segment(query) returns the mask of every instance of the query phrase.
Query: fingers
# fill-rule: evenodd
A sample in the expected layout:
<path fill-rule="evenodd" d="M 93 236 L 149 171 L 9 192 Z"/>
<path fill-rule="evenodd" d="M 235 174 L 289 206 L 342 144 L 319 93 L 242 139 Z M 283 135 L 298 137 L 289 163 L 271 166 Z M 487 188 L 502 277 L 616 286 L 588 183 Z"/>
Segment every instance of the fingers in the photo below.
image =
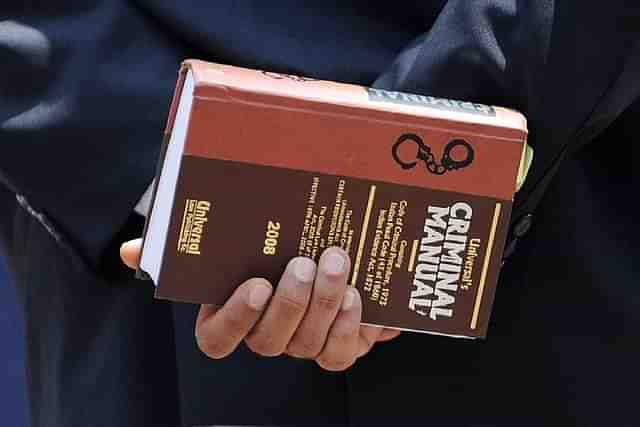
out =
<path fill-rule="evenodd" d="M 359 333 L 362 310 L 361 300 L 358 291 L 354 288 L 348 288 L 345 292 L 341 308 L 328 334 L 324 348 L 316 360 L 321 367 L 327 370 L 334 371 L 341 371 L 346 369 L 352 365 L 356 360 L 359 341 Z"/>
<path fill-rule="evenodd" d="M 367 353 L 376 342 L 393 339 L 400 332 L 372 326 L 360 326 L 362 314 L 362 301 L 358 289 L 347 287 L 347 280 L 350 269 L 349 257 L 345 251 L 337 247 L 328 249 L 321 256 L 317 267 L 311 259 L 303 257 L 294 258 L 287 265 L 276 290 L 265 279 L 252 279 L 241 285 L 223 307 L 202 305 L 196 324 L 196 339 L 201 350 L 211 358 L 222 358 L 232 353 L 243 340 L 252 351 L 263 356 L 276 356 L 284 353 L 301 358 L 314 359 L 322 368 L 333 371 L 341 371 L 352 365 L 357 358 Z M 123 259 L 130 261 L 134 249 L 127 244 L 123 246 Z"/>
<path fill-rule="evenodd" d="M 311 297 L 316 268 L 315 264 L 311 259 L 303 257 L 296 257 L 289 262 L 276 289 L 275 293 L 264 315 L 246 339 L 246 343 L 251 350 L 263 356 L 276 356 L 283 353 L 304 316 Z"/>
<path fill-rule="evenodd" d="M 122 244 L 120 248 L 120 255 L 122 260 L 124 264 L 133 269 L 137 269 L 139 264 L 139 260 L 141 251 L 142 239 L 136 239 L 134 240 L 128 241 Z"/>
<path fill-rule="evenodd" d="M 350 264 L 349 258 L 345 251 L 337 247 L 333 247 L 324 251 L 320 258 L 311 298 L 306 314 L 295 332 L 287 348 L 287 353 L 295 357 L 315 359 L 319 355 L 323 348 L 330 328 L 342 303 L 346 285 Z"/>
<path fill-rule="evenodd" d="M 265 279 L 250 279 L 237 288 L 235 292 L 222 308 L 218 309 L 212 306 L 205 305 L 201 307 L 196 324 L 196 340 L 200 349 L 208 356 L 215 359 L 222 358 L 232 353 L 259 319 L 272 293 L 272 286 Z"/>

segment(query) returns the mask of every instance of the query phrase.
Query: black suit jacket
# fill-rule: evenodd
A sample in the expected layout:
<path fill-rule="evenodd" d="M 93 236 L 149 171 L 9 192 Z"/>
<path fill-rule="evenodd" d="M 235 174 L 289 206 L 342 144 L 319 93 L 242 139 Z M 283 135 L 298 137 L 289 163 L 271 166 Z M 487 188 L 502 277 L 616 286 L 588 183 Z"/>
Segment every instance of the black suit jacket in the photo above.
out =
<path fill-rule="evenodd" d="M 623 190 L 633 192 L 624 174 L 630 170 L 631 134 L 637 127 L 637 111 L 630 108 L 640 95 L 640 8 L 634 1 L 612 0 L 605 4 L 579 1 L 459 0 L 420 2 L 404 0 L 378 6 L 366 1 L 229 1 L 177 3 L 156 0 L 79 2 L 59 0 L 46 3 L 16 2 L 0 5 L 0 178 L 7 188 L 3 213 L 3 240 L 11 258 L 27 319 L 33 425 L 177 425 L 179 417 L 187 424 L 230 424 L 367 425 L 397 421 L 451 425 L 538 425 L 542 422 L 562 421 L 582 425 L 632 425 L 640 422 L 625 387 L 639 376 L 632 360 L 637 359 L 638 293 L 633 259 L 638 249 L 625 233 L 637 227 L 622 203 Z M 213 363 L 197 352 L 192 336 L 194 306 L 171 306 L 151 300 L 151 290 L 133 280 L 117 263 L 117 243 L 140 232 L 141 221 L 130 213 L 151 179 L 178 64 L 186 56 L 233 64 L 511 107 L 522 111 L 529 118 L 530 142 L 536 153 L 531 173 L 514 206 L 514 225 L 534 219 L 529 237 L 512 231 L 509 240 L 512 257 L 504 266 L 488 341 L 477 343 L 409 334 L 377 348 L 346 374 L 325 374 L 310 362 L 285 359 L 260 359 L 242 349 L 228 360 Z"/>

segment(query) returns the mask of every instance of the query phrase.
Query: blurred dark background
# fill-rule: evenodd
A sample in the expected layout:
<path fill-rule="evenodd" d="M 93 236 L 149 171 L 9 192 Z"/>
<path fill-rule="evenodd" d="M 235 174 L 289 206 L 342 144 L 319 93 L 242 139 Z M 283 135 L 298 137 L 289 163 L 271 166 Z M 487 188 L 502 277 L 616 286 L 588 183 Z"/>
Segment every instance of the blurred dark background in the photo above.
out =
<path fill-rule="evenodd" d="M 15 288 L 7 272 L 5 263 L 0 253 L 0 420 L 0 425 L 8 427 L 27 427 L 26 395 L 24 383 L 25 379 L 24 362 L 24 335 L 23 320 L 20 315 L 17 305 Z"/>

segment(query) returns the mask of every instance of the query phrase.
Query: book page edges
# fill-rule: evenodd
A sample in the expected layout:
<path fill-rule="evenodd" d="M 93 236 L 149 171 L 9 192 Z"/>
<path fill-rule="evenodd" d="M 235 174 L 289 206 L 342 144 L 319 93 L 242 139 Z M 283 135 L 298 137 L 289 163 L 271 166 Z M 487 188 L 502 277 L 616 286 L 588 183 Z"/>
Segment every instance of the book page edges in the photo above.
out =
<path fill-rule="evenodd" d="M 178 73 L 178 80 L 174 92 L 170 107 L 164 132 L 158 160 L 156 164 L 155 176 L 152 195 L 150 203 L 150 208 L 145 219 L 142 238 L 143 239 L 141 249 L 140 260 L 144 252 L 146 238 L 150 220 L 157 194 L 159 180 L 166 155 L 168 145 L 170 141 L 179 102 L 182 92 L 187 71 L 187 67 L 182 66 Z M 139 264 L 134 277 L 141 280 L 152 280 L 148 272 L 144 271 Z"/>
<path fill-rule="evenodd" d="M 534 149 L 526 143 L 523 146 L 522 155 L 520 161 L 516 182 L 516 192 L 521 189 L 525 182 L 533 160 L 534 154 Z"/>

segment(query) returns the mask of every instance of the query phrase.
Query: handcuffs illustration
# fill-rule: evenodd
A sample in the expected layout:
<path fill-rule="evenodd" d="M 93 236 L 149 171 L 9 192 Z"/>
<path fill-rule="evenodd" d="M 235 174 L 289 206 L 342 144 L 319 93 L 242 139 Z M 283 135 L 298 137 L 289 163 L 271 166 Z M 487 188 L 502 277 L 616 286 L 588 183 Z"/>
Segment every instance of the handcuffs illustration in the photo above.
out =
<path fill-rule="evenodd" d="M 414 168 L 417 164 L 419 160 L 424 162 L 428 171 L 437 175 L 442 175 L 448 171 L 460 169 L 469 165 L 473 162 L 475 155 L 474 151 L 471 145 L 462 139 L 456 139 L 452 140 L 445 146 L 440 163 L 437 162 L 429 146 L 425 144 L 421 137 L 415 134 L 408 133 L 400 136 L 392 148 L 392 155 L 394 159 L 402 168 L 406 170 Z M 415 143 L 417 147 L 417 152 L 415 157 L 416 161 L 406 162 L 401 159 L 399 153 L 399 147 L 405 143 Z M 456 160 L 452 158 L 451 153 L 456 147 L 464 147 L 466 154 L 465 158 L 461 160 Z"/>

